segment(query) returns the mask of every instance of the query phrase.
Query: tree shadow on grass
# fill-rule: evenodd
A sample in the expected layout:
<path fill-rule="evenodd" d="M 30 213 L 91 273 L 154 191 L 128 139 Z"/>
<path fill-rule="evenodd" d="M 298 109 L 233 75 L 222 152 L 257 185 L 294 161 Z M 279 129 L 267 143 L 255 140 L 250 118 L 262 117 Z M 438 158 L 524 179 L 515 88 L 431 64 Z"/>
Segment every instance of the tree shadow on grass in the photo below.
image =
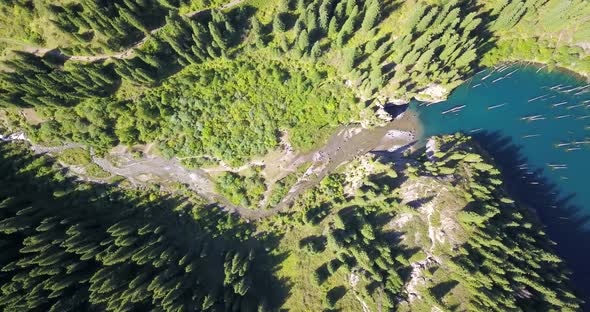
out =
<path fill-rule="evenodd" d="M 522 203 L 534 209 L 540 220 L 545 226 L 549 238 L 557 244 L 554 248 L 558 255 L 564 259 L 567 265 L 573 272 L 571 279 L 574 284 L 579 297 L 586 302 L 584 311 L 590 309 L 590 260 L 590 230 L 588 226 L 590 220 L 590 216 L 581 214 L 583 207 L 576 206 L 570 202 L 577 195 L 573 194 L 564 194 L 559 191 L 556 185 L 543 176 L 543 170 L 537 170 L 532 174 L 526 175 L 520 165 L 528 163 L 521 151 L 522 148 L 514 143 L 511 138 L 504 136 L 498 132 L 489 132 L 485 131 L 472 135 L 485 150 L 492 156 L 502 172 L 505 188 L 512 197 Z"/>
<path fill-rule="evenodd" d="M 442 282 L 431 288 L 432 293 L 439 301 L 456 286 L 460 283 L 454 280 L 450 281 Z"/>
<path fill-rule="evenodd" d="M 415 209 L 417 209 L 422 206 L 428 203 L 436 196 L 432 195 L 430 196 L 429 196 L 412 200 L 406 203 L 406 205 L 411 207 Z"/>
<path fill-rule="evenodd" d="M 329 214 L 331 207 L 329 203 L 321 203 L 321 204 L 308 210 L 305 214 L 304 216 L 306 221 L 314 225 L 317 225 Z"/>
<path fill-rule="evenodd" d="M 332 307 L 345 295 L 347 290 L 344 286 L 338 286 L 333 288 L 328 291 L 327 296 L 328 306 Z"/>
<path fill-rule="evenodd" d="M 279 311 L 280 308 L 288 298 L 292 284 L 287 278 L 277 278 L 275 273 L 280 270 L 281 265 L 289 255 L 285 252 L 275 254 L 268 251 L 278 250 L 278 246 L 282 238 L 280 235 L 268 235 L 263 238 L 255 238 L 248 242 L 258 251 L 257 254 L 260 255 L 255 261 L 255 265 L 252 269 L 253 271 L 252 295 L 258 298 L 265 298 L 267 306 L 271 311 Z"/>

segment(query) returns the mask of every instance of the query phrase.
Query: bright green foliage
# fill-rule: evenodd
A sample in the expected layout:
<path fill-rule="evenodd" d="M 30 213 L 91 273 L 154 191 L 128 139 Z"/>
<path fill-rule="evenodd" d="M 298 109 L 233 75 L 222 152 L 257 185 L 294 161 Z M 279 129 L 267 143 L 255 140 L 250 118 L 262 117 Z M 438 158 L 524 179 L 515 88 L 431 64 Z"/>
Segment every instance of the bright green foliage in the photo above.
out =
<path fill-rule="evenodd" d="M 344 70 L 346 71 L 350 71 L 354 68 L 357 55 L 357 52 L 355 48 L 350 48 L 346 50 L 345 49 L 343 57 L 344 61 Z"/>
<path fill-rule="evenodd" d="M 44 114 L 51 118 L 51 120 L 34 127 L 32 132 L 31 138 L 36 141 L 45 142 L 52 142 L 60 140 L 77 142 L 91 145 L 101 152 L 107 150 L 119 141 L 126 143 L 129 142 L 129 136 L 133 135 L 134 129 L 127 128 L 131 133 L 130 135 L 122 130 L 116 129 L 123 125 L 129 117 L 122 115 L 128 111 L 124 103 L 108 99 L 92 99 L 86 100 L 77 105 L 74 109 L 58 107 L 59 108 L 45 108 L 41 110 Z"/>
<path fill-rule="evenodd" d="M 275 207 L 282 200 L 291 188 L 297 181 L 297 173 L 291 173 L 274 184 L 272 191 L 269 198 L 269 207 Z"/>
<path fill-rule="evenodd" d="M 257 172 L 255 172 L 249 176 L 245 176 L 231 172 L 226 172 L 216 179 L 216 190 L 231 202 L 236 205 L 244 207 L 256 208 L 261 200 L 266 190 L 266 185 L 263 177 Z"/>
<path fill-rule="evenodd" d="M 294 125 L 306 125 L 308 137 L 294 136 L 296 146 L 306 148 L 319 139 L 312 129 L 333 129 L 334 125 L 349 122 L 349 100 L 295 106 L 299 112 L 289 116 L 280 105 L 275 105 L 261 123 L 233 122 L 238 114 L 223 115 L 235 105 L 244 117 L 246 103 L 234 103 L 225 94 L 235 94 L 231 87 L 223 86 L 222 99 L 197 99 L 203 103 L 214 102 L 214 122 L 224 130 L 228 128 L 218 120 L 230 115 L 229 124 L 256 130 L 246 137 L 259 141 L 256 147 L 244 147 L 233 141 L 235 131 L 219 133 L 218 126 L 202 132 L 203 122 L 195 113 L 199 109 L 170 98 L 160 101 L 174 105 L 153 104 L 140 100 L 148 88 L 155 88 L 162 84 L 174 89 L 185 89 L 183 72 L 176 78 L 169 78 L 184 68 L 197 65 L 207 67 L 209 62 L 244 63 L 244 59 L 252 56 L 263 63 L 273 63 L 272 58 L 279 59 L 288 72 L 297 71 L 301 64 L 292 65 L 293 58 L 319 66 L 327 75 L 313 81 L 311 86 L 296 87 L 290 78 L 290 89 L 315 89 L 323 79 L 349 81 L 356 96 L 364 99 L 379 95 L 408 97 L 434 83 L 453 88 L 479 65 L 522 59 L 544 62 L 585 72 L 590 71 L 588 59 L 582 49 L 557 45 L 552 38 L 545 41 L 536 38 L 504 40 L 502 36 L 510 31 L 536 27 L 551 31 L 558 29 L 556 20 L 580 20 L 588 8 L 579 1 L 493 1 L 481 7 L 469 2 L 449 1 L 434 4 L 420 1 L 399 22 L 398 30 L 390 33 L 382 21 L 395 24 L 399 12 L 384 10 L 380 1 L 324 0 L 281 2 L 279 10 L 274 10 L 267 16 L 247 13 L 245 9 L 212 10 L 193 15 L 181 15 L 187 7 L 203 7 L 193 1 L 118 0 L 103 6 L 87 0 L 77 4 L 53 4 L 50 10 L 43 10 L 44 4 L 35 3 L 31 9 L 22 4 L 6 4 L 41 16 L 51 11 L 56 24 L 65 32 L 79 37 L 72 46 L 81 51 L 67 50 L 63 53 L 94 53 L 98 42 L 107 50 L 117 50 L 139 40 L 149 31 L 161 25 L 130 53 L 103 63 L 63 62 L 63 55 L 51 52 L 42 58 L 22 53 L 6 62 L 6 66 L 14 71 L 1 72 L 0 101 L 5 105 L 33 106 L 50 120 L 30 131 L 29 136 L 41 141 L 71 140 L 90 144 L 102 151 L 119 143 L 128 144 L 171 140 L 163 149 L 166 155 L 199 156 L 237 161 L 264 153 L 276 143 L 267 130 L 281 128 L 293 130 Z M 182 135 L 172 136 L 168 125 L 173 114 L 183 119 L 173 129 Z M 495 47 L 488 45 L 491 34 L 500 36 Z M 573 36 L 584 37 L 584 26 L 574 29 Z M 55 106 L 82 106 L 84 110 L 59 109 Z M 287 102 L 279 85 L 278 102 Z M 198 129 L 185 127 L 191 117 Z M 252 105 L 255 115 L 260 116 L 260 105 Z M 264 85 L 267 90 L 275 89 L 275 81 Z M 335 67 L 339 77 L 323 68 Z M 241 44 L 245 37 L 254 44 Z M 482 58 L 481 51 L 491 48 Z M 265 71 L 256 71 L 263 78 Z"/>
<path fill-rule="evenodd" d="M 86 165 L 90 163 L 91 159 L 90 155 L 88 151 L 81 148 L 75 148 L 71 149 L 68 149 L 60 153 L 58 160 L 66 164 L 71 165 Z"/>
<path fill-rule="evenodd" d="M 504 6 L 498 14 L 498 18 L 496 20 L 493 24 L 492 29 L 497 31 L 500 30 L 508 30 L 514 26 L 526 12 L 526 8 L 523 1 L 511 1 L 510 3 Z"/>
<path fill-rule="evenodd" d="M 490 24 L 490 28 L 498 33 L 500 40 L 486 56 L 483 63 L 487 65 L 505 61 L 531 61 L 549 64 L 550 69 L 556 66 L 567 68 L 587 76 L 590 72 L 590 68 L 588 56 L 581 48 L 590 38 L 590 22 L 586 18 L 590 12 L 590 7 L 586 1 L 578 0 L 533 0 L 507 1 L 503 0 L 490 3 L 492 9 L 491 13 L 496 19 Z"/>
<path fill-rule="evenodd" d="M 208 155 L 237 164 L 255 155 L 262 155 L 278 145 L 277 131 L 284 128 L 288 131 L 291 143 L 298 149 L 307 149 L 324 140 L 325 131 L 318 131 L 323 127 L 332 127 L 352 117 L 356 112 L 352 97 L 344 88 L 328 84 L 318 87 L 319 81 L 314 81 L 308 72 L 290 68 L 278 62 L 253 63 L 249 57 L 229 62 L 222 60 L 188 68 L 161 87 L 149 91 L 135 106 L 138 112 L 133 128 L 139 131 L 138 139 L 145 142 L 162 140 L 161 150 L 168 155 Z"/>

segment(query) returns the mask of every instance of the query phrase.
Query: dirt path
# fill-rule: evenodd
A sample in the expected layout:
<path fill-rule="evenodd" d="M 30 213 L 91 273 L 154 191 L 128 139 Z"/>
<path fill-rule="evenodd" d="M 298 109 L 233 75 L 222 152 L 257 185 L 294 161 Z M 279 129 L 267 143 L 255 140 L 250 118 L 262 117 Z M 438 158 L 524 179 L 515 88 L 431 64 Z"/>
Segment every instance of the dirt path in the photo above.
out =
<path fill-rule="evenodd" d="M 134 50 L 139 48 L 152 36 L 156 34 L 166 26 L 164 25 L 161 27 L 151 30 L 149 34 L 139 41 L 134 44 L 130 47 L 118 53 L 112 54 L 99 54 L 90 56 L 78 55 L 67 55 L 62 53 L 56 48 L 52 49 L 33 46 L 27 43 L 9 38 L 0 38 L 0 40 L 13 43 L 24 46 L 23 51 L 39 56 L 43 56 L 47 54 L 56 57 L 66 60 L 70 60 L 84 62 L 91 62 L 100 61 L 108 59 L 127 59 L 134 56 Z M 217 8 L 220 10 L 225 10 L 240 4 L 245 0 L 234 0 Z M 187 13 L 183 15 L 190 18 L 203 13 L 211 11 L 213 9 L 209 8 Z"/>
<path fill-rule="evenodd" d="M 178 182 L 187 186 L 194 191 L 200 196 L 212 203 L 220 203 L 226 210 L 236 212 L 242 215 L 244 208 L 234 206 L 221 196 L 215 193 L 215 189 L 214 184 L 208 174 L 199 169 L 188 169 L 182 166 L 177 159 L 168 160 L 160 157 L 150 156 L 138 160 L 128 153 L 124 153 L 110 154 L 118 158 L 117 165 L 115 165 L 105 158 L 97 157 L 91 150 L 91 155 L 94 162 L 104 170 L 112 174 L 122 176 L 134 183 L 143 184 L 157 180 Z"/>
<path fill-rule="evenodd" d="M 392 150 L 406 145 L 414 141 L 417 136 L 416 121 L 417 117 L 410 113 L 406 113 L 403 117 L 398 120 L 394 120 L 383 127 L 368 129 L 364 129 L 354 126 L 344 127 L 338 132 L 330 138 L 327 144 L 312 154 L 312 165 L 295 184 L 284 198 L 275 208 L 263 211 L 261 211 L 260 216 L 265 217 L 287 209 L 294 200 L 302 193 L 306 190 L 316 185 L 327 175 L 332 172 L 342 164 L 350 161 L 356 157 L 372 151 L 379 151 Z"/>
<path fill-rule="evenodd" d="M 135 159 L 132 154 L 125 152 L 112 152 L 108 157 L 117 159 L 116 165 L 106 158 L 98 157 L 91 151 L 92 160 L 104 170 L 114 175 L 122 176 L 134 183 L 139 184 L 161 181 L 182 183 L 202 197 L 211 202 L 220 204 L 227 211 L 234 212 L 247 219 L 259 219 L 273 215 L 280 211 L 287 209 L 299 194 L 319 183 L 324 177 L 335 170 L 338 166 L 351 160 L 357 156 L 373 151 L 380 151 L 406 145 L 414 140 L 415 117 L 411 115 L 406 115 L 399 120 L 395 120 L 382 128 L 364 129 L 354 126 L 344 127 L 329 139 L 327 144 L 314 152 L 295 156 L 291 150 L 286 152 L 291 155 L 291 163 L 284 165 L 285 170 L 292 170 L 296 163 L 301 163 L 309 159 L 313 163 L 304 175 L 298 180 L 285 197 L 275 208 L 265 210 L 261 209 L 253 210 L 231 204 L 227 199 L 216 193 L 214 183 L 208 172 L 202 169 L 188 169 L 182 166 L 179 159 L 168 160 L 157 156 L 149 155 L 141 159 Z M 61 146 L 49 147 L 31 144 L 31 148 L 36 154 L 53 153 L 58 153 L 67 149 L 85 147 L 81 144 L 69 143 Z M 17 140 L 29 141 L 23 133 L 6 136 L 0 136 L 2 140 L 13 141 Z M 248 165 L 259 165 L 256 161 Z"/>

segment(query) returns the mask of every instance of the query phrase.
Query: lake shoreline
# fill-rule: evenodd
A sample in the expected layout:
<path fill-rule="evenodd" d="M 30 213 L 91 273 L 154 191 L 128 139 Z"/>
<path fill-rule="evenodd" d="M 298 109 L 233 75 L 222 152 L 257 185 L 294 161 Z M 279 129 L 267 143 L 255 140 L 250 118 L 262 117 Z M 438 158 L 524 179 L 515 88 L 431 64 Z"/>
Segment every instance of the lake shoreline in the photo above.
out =
<path fill-rule="evenodd" d="M 530 65 L 537 68 L 539 70 L 545 69 L 549 74 L 554 70 L 560 73 L 568 75 L 572 77 L 585 83 L 590 83 L 590 74 L 585 73 L 581 73 L 569 68 L 563 66 L 553 65 L 555 66 L 551 69 L 548 68 L 549 64 L 538 61 L 519 60 L 517 61 L 505 61 L 497 63 L 494 67 L 504 65 L 514 66 L 515 65 L 524 65 L 525 68 Z M 485 68 L 489 69 L 490 67 Z"/>
<path fill-rule="evenodd" d="M 588 134 L 585 128 L 590 117 L 590 88 L 582 77 L 562 69 L 550 71 L 541 64 L 526 62 L 506 62 L 510 67 L 498 72 L 492 67 L 474 75 L 450 94 L 447 101 L 427 106 L 414 101 L 410 108 L 417 111 L 424 130 L 424 137 L 462 132 L 474 137 L 502 169 L 505 184 L 516 200 L 534 209 L 546 229 L 548 237 L 557 244 L 554 248 L 573 272 L 572 281 L 583 295 L 584 299 L 590 304 L 590 269 L 587 265 L 590 260 L 590 195 L 585 188 L 586 182 L 585 178 L 590 172 L 587 162 L 590 157 L 590 144 L 585 143 Z M 466 105 L 460 111 L 441 114 L 451 108 Z M 581 88 L 579 92 L 571 92 L 572 88 Z"/>

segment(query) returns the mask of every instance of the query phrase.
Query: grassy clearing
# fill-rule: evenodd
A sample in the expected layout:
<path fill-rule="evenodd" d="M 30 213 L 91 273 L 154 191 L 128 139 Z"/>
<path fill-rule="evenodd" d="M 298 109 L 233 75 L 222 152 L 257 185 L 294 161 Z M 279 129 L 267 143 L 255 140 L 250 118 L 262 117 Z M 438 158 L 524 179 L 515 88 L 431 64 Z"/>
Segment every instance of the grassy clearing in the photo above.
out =
<path fill-rule="evenodd" d="M 283 261 L 279 271 L 276 274 L 278 278 L 287 278 L 290 282 L 290 295 L 284 305 L 292 311 L 322 311 L 326 309 L 325 303 L 325 294 L 331 290 L 340 287 L 348 288 L 348 275 L 344 269 L 339 269 L 320 285 L 314 280 L 315 271 L 329 260 L 334 259 L 336 255 L 332 252 L 328 250 L 313 254 L 303 248 L 299 248 L 301 241 L 309 237 L 314 237 L 321 236 L 323 230 L 322 226 L 303 225 L 286 233 L 276 251 L 276 254 L 287 253 L 288 257 Z M 341 309 L 344 311 L 361 311 L 362 307 L 351 291 L 346 291 L 345 295 L 338 301 L 335 310 Z"/>

